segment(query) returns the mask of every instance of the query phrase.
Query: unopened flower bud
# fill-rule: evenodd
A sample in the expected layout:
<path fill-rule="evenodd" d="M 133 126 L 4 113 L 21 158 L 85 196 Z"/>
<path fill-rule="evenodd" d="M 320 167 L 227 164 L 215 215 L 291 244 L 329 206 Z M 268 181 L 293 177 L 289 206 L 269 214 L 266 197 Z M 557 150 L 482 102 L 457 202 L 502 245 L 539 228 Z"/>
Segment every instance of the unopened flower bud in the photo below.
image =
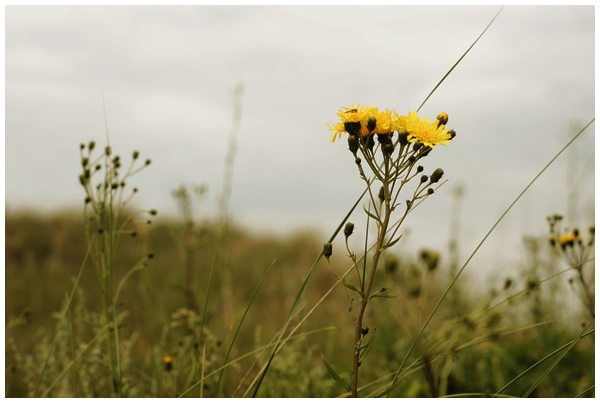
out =
<path fill-rule="evenodd" d="M 383 202 L 385 198 L 385 194 L 384 187 L 382 186 L 379 191 L 378 196 L 379 200 L 382 202 Z"/>
<path fill-rule="evenodd" d="M 408 133 L 406 132 L 401 132 L 403 133 L 399 133 L 398 137 L 399 143 L 403 146 L 407 145 L 408 143 Z"/>
<path fill-rule="evenodd" d="M 95 143 L 94 141 L 90 141 L 88 145 L 88 148 L 91 152 L 95 147 Z"/>
<path fill-rule="evenodd" d="M 414 143 L 413 147 L 413 151 L 418 151 L 423 145 L 423 144 L 419 142 L 415 142 L 417 143 Z"/>
<path fill-rule="evenodd" d="M 389 142 L 391 143 L 387 143 L 382 146 L 382 151 L 384 155 L 391 155 L 394 151 L 394 147 L 393 143 Z"/>
<path fill-rule="evenodd" d="M 451 139 L 454 139 L 456 137 L 456 133 L 454 129 L 452 129 L 448 131 L 449 134 Z"/>
<path fill-rule="evenodd" d="M 371 133 L 376 127 L 376 122 L 377 124 L 376 118 L 372 117 L 368 120 L 367 124 L 367 128 Z"/>
<path fill-rule="evenodd" d="M 153 209 L 149 211 L 150 215 L 154 216 L 157 215 L 157 211 L 154 209 Z"/>
<path fill-rule="evenodd" d="M 427 194 L 430 195 L 432 195 L 434 193 L 434 189 L 430 188 L 427 190 Z"/>
<path fill-rule="evenodd" d="M 426 175 L 422 175 L 421 179 L 420 180 L 421 184 L 422 183 L 428 182 L 426 181 L 430 178 Z"/>
<path fill-rule="evenodd" d="M 437 183 L 441 178 L 443 176 L 444 172 L 441 168 L 437 168 L 432 174 L 430 178 L 431 183 Z"/>
<path fill-rule="evenodd" d="M 424 167 L 419 165 L 417 168 L 417 173 L 423 172 L 424 168 Z"/>
<path fill-rule="evenodd" d="M 332 254 L 332 244 L 330 243 L 325 243 L 323 246 L 323 254 L 325 257 L 325 258 L 329 260 L 329 258 Z"/>
<path fill-rule="evenodd" d="M 359 146 L 358 140 L 358 137 L 355 135 L 349 135 L 348 139 L 348 143 L 349 149 L 354 155 L 357 151 Z"/>
<path fill-rule="evenodd" d="M 108 156 L 110 156 L 111 152 L 111 148 L 110 146 L 106 146 L 105 150 L 105 154 Z"/>
<path fill-rule="evenodd" d="M 344 234 L 346 238 L 347 238 L 352 235 L 354 228 L 354 224 L 351 222 L 347 222 L 344 229 Z"/>
<path fill-rule="evenodd" d="M 82 142 L 80 145 L 80 150 L 82 150 L 86 147 L 85 146 Z"/>
<path fill-rule="evenodd" d="M 82 166 L 85 167 L 88 165 L 89 161 L 89 159 L 85 157 L 83 158 L 82 159 Z"/>
<path fill-rule="evenodd" d="M 145 162 L 145 165 L 150 165 L 151 164 L 151 160 L 149 159 L 148 158 Z"/>
<path fill-rule="evenodd" d="M 437 119 L 439 123 L 438 126 L 438 127 L 441 125 L 446 125 L 448 121 L 448 114 L 444 112 L 442 112 L 438 115 Z"/>
<path fill-rule="evenodd" d="M 139 153 L 138 151 L 134 151 L 132 156 L 134 160 L 138 158 L 139 157 Z"/>
<path fill-rule="evenodd" d="M 358 165 L 362 164 L 361 163 L 361 159 L 357 157 L 355 159 L 355 163 Z"/>

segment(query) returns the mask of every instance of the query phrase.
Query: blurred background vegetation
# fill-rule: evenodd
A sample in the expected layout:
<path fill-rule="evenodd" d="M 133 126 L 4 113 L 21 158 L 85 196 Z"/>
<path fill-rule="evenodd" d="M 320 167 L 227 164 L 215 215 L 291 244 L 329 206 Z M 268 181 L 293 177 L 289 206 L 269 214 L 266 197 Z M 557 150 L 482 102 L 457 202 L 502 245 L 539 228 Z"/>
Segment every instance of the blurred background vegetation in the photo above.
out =
<path fill-rule="evenodd" d="M 315 233 L 305 232 L 283 237 L 256 236 L 229 224 L 222 239 L 202 335 L 197 332 L 222 221 L 194 218 L 189 206 L 201 199 L 204 190 L 183 185 L 172 193 L 180 209 L 181 217 L 131 224 L 137 235 L 124 238 L 118 248 L 116 278 L 121 278 L 140 257 L 153 253 L 149 266 L 133 274 L 121 293 L 119 311 L 129 312 L 120 329 L 124 396 L 176 397 L 201 377 L 221 365 L 236 325 L 267 268 L 276 261 L 255 299 L 232 350 L 231 360 L 268 344 L 281 328 L 300 284 L 325 241 Z M 401 397 L 427 397 L 466 393 L 493 394 L 534 363 L 575 338 L 590 318 L 578 300 L 565 308 L 564 301 L 577 299 L 568 285 L 572 270 L 548 281 L 540 282 L 568 267 L 551 252 L 547 234 L 523 239 L 523 257 L 520 277 L 502 279 L 496 284 L 473 286 L 467 274 L 455 285 L 409 359 L 423 358 L 390 396 Z M 45 390 L 100 329 L 102 302 L 96 272 L 89 261 L 65 321 L 58 316 L 88 250 L 81 217 L 75 212 L 49 215 L 6 211 L 6 379 L 6 397 L 31 397 L 56 331 L 59 335 L 40 389 Z M 389 252 L 375 284 L 398 298 L 374 300 L 365 322 L 376 335 L 374 345 L 361 370 L 361 386 L 395 372 L 423 323 L 457 269 L 456 240 L 447 248 L 432 244 L 432 250 Z M 326 329 L 294 340 L 278 354 L 260 390 L 262 397 L 334 397 L 346 391 L 330 377 L 320 355 L 344 378 L 350 378 L 353 330 L 345 288 L 339 286 L 303 325 L 300 332 Z M 581 339 L 531 395 L 541 397 L 573 397 L 594 384 L 594 335 Z M 110 384 L 104 358 L 106 345 L 98 341 L 72 366 L 48 396 L 109 396 Z M 225 370 L 220 397 L 242 396 L 269 354 L 254 353 Z M 300 315 L 294 317 L 292 327 L 336 281 L 325 261 L 319 263 L 303 297 Z M 555 359 L 551 358 L 524 376 L 501 393 L 521 396 Z M 218 373 L 186 396 L 215 397 Z M 349 259 L 341 254 L 341 244 L 331 259 L 333 269 L 340 274 L 349 267 Z M 386 384 L 381 381 L 366 389 L 369 393 Z"/>

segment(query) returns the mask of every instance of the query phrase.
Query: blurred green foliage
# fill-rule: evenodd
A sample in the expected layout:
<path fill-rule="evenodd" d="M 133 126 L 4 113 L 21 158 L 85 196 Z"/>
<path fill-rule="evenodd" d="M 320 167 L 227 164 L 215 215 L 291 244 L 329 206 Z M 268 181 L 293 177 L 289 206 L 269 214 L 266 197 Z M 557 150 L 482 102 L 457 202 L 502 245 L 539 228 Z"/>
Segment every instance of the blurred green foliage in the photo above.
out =
<path fill-rule="evenodd" d="M 254 235 L 229 225 L 217 265 L 205 323 L 200 334 L 199 317 L 221 226 L 207 221 L 181 236 L 181 222 L 175 219 L 134 224 L 137 237 L 123 237 L 117 256 L 118 279 L 143 255 L 154 253 L 150 266 L 133 274 L 123 289 L 118 305 L 124 316 L 120 330 L 125 397 L 176 397 L 204 375 L 220 367 L 234 330 L 255 288 L 273 260 L 278 259 L 250 309 L 232 351 L 230 360 L 269 344 L 282 325 L 303 277 L 320 251 L 324 240 L 317 233 L 298 233 L 284 237 Z M 553 293 L 568 289 L 552 287 L 552 282 L 567 282 L 565 275 L 526 291 L 497 308 L 489 309 L 525 288 L 527 277 L 547 278 L 557 270 L 543 245 L 526 240 L 522 280 L 497 285 L 497 291 L 469 290 L 467 281 L 460 283 L 438 312 L 407 363 L 420 359 L 390 396 L 395 397 L 425 397 L 467 393 L 491 395 L 544 356 L 575 338 L 585 320 L 584 313 L 571 315 L 571 321 L 564 322 L 561 306 L 552 303 Z M 6 397 L 30 397 L 56 331 L 60 335 L 41 389 L 47 388 L 100 329 L 102 305 L 96 270 L 87 266 L 67 319 L 59 322 L 57 315 L 71 289 L 87 249 L 82 220 L 75 214 L 43 215 L 7 212 L 5 251 Z M 361 397 L 377 391 L 398 368 L 416 335 L 447 284 L 450 268 L 442 253 L 434 268 L 417 252 L 410 256 L 388 254 L 385 268 L 376 280 L 375 289 L 386 287 L 397 298 L 374 300 L 364 322 L 377 334 L 374 345 L 361 368 L 361 385 L 374 384 L 361 391 Z M 338 286 L 302 327 L 300 332 L 335 326 L 334 331 L 324 331 L 291 341 L 275 359 L 258 396 L 265 397 L 335 397 L 346 391 L 330 377 L 321 359 L 321 353 L 342 378 L 350 379 L 353 323 L 348 313 L 349 301 L 343 288 Z M 594 335 L 582 339 L 534 391 L 536 397 L 572 397 L 594 384 Z M 109 377 L 102 358 L 105 346 L 99 341 L 90 346 L 49 395 L 56 397 L 79 396 L 107 396 Z M 242 397 L 269 355 L 257 353 L 226 368 L 220 397 Z M 293 327 L 336 281 L 324 262 L 320 262 L 307 288 L 300 314 L 293 320 Z M 551 358 L 502 393 L 520 397 L 552 362 Z M 217 375 L 208 379 L 185 396 L 215 396 Z M 335 245 L 331 265 L 339 274 L 348 268 L 349 261 Z M 194 252 L 192 281 L 189 275 L 190 260 L 185 258 L 191 244 Z M 190 305 L 190 289 L 195 294 L 195 303 Z M 542 323 L 513 333 L 516 328 Z"/>

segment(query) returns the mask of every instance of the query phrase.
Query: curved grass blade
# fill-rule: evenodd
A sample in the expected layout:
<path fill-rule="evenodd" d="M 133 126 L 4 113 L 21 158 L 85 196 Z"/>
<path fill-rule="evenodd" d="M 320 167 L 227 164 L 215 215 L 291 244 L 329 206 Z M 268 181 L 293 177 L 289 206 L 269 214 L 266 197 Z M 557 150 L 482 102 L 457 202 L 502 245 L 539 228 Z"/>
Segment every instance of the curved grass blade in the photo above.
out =
<path fill-rule="evenodd" d="M 216 247 L 215 254 L 211 268 L 207 289 L 203 311 L 201 319 L 200 329 L 199 333 L 201 338 L 202 336 L 203 327 L 205 323 L 206 313 L 212 282 L 214 271 L 216 264 L 219 250 L 223 236 L 227 223 L 228 222 L 224 221 L 221 230 L 217 243 Z"/>
<path fill-rule="evenodd" d="M 217 393 L 215 397 L 218 398 L 220 394 L 221 388 L 221 383 L 227 361 L 240 329 L 248 311 L 253 302 L 254 299 L 267 276 L 271 269 L 275 265 L 276 260 L 274 260 L 268 268 L 253 294 L 241 318 L 228 349 L 224 360 L 222 365 L 222 369 L 216 387 Z"/>
<path fill-rule="evenodd" d="M 575 398 L 579 398 L 589 391 L 595 388 L 595 385 L 593 385 L 591 386 L 580 393 L 577 395 L 573 397 Z"/>
<path fill-rule="evenodd" d="M 462 60 L 474 46 L 478 41 L 482 37 L 498 16 L 504 7 L 503 5 L 498 12 L 479 36 L 473 43 L 458 60 L 450 69 L 438 83 L 422 103 L 417 110 L 417 113 L 421 109 L 430 97 L 454 69 Z"/>
<path fill-rule="evenodd" d="M 244 359 L 254 355 L 259 352 L 275 345 L 276 341 L 268 344 L 243 355 L 237 358 L 230 361 L 225 365 L 216 369 L 212 372 L 206 375 L 179 395 L 178 397 L 181 398 L 198 386 L 207 379 L 223 370 L 223 369 L 228 367 Z M 337 329 L 333 326 L 322 328 L 311 331 L 305 332 L 292 337 L 291 340 L 296 339 L 323 331 L 333 330 Z"/>
<path fill-rule="evenodd" d="M 66 305 L 61 314 L 59 321 L 63 319 L 66 315 L 76 291 L 84 268 L 88 258 L 91 252 L 91 249 L 95 235 L 94 235 L 91 240 L 88 244 L 88 249 L 85 256 L 72 290 L 68 299 Z M 33 397 L 36 397 L 40 385 L 48 365 L 48 363 L 58 339 L 58 332 L 57 332 L 45 360 L 42 370 L 35 387 Z"/>
<path fill-rule="evenodd" d="M 556 354 L 557 354 L 564 349 L 570 346 L 573 342 L 573 340 L 558 349 L 549 354 L 545 357 L 540 360 L 524 371 L 507 384 L 497 392 L 492 397 L 496 396 L 507 388 L 523 376 L 528 372 L 533 369 L 538 365 L 542 363 Z M 592 330 L 580 336 L 581 338 L 586 337 L 591 334 L 596 332 Z"/>
<path fill-rule="evenodd" d="M 541 382 L 550 372 L 575 345 L 580 340 L 587 329 L 595 322 L 594 318 L 580 333 L 576 338 L 576 339 L 571 342 L 569 346 L 546 370 L 534 383 L 523 396 L 524 399 L 529 396 Z"/>
<path fill-rule="evenodd" d="M 269 368 L 285 332 L 289 324 L 290 318 L 300 300 L 304 290 L 313 271 L 319 261 L 323 255 L 322 251 L 314 262 L 300 288 L 285 321 L 272 353 L 271 354 L 265 368 L 260 377 L 253 393 L 252 397 L 256 397 L 256 395 Z M 330 243 L 333 241 L 342 228 L 344 224 L 363 198 L 369 188 L 366 188 L 358 199 L 343 219 L 328 241 Z"/>
<path fill-rule="evenodd" d="M 332 377 L 335 380 L 339 383 L 349 392 L 351 389 L 350 385 L 347 381 L 340 377 L 337 373 L 326 361 L 323 355 L 324 354 L 321 354 L 322 360 L 326 367 L 329 373 Z"/>
<path fill-rule="evenodd" d="M 394 378 L 387 390 L 382 395 L 388 396 L 393 389 L 399 385 L 395 384 L 395 383 L 404 366 L 415 346 L 417 341 L 421 336 L 439 307 L 457 280 L 473 257 L 501 221 L 526 192 L 558 157 L 595 121 L 594 117 L 590 122 L 577 133 L 549 162 L 534 178 L 517 197 L 505 211 L 484 237 L 472 253 L 459 271 L 449 285 L 434 308 L 422 327 L 419 333 L 413 342 Z"/>

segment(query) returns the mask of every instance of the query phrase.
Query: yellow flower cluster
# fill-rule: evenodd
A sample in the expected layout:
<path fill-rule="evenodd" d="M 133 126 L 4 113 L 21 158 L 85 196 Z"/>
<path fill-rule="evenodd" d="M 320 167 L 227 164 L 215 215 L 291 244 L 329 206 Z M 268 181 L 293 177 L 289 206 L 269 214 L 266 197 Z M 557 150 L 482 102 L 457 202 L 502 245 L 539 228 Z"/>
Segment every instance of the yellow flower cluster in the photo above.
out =
<path fill-rule="evenodd" d="M 383 111 L 371 106 L 364 106 L 360 105 L 339 109 L 337 115 L 342 120 L 334 125 L 327 125 L 334 132 L 330 140 L 332 143 L 344 133 L 360 133 L 362 137 L 378 134 L 382 135 L 391 134 L 395 131 L 407 135 L 408 142 L 419 142 L 431 148 L 439 144 L 449 144 L 453 136 L 451 132 L 445 128 L 449 116 L 443 112 L 430 124 L 429 118 L 422 119 L 417 116 L 417 112 L 409 112 L 406 116 L 398 115 L 396 111 L 387 109 Z"/>

